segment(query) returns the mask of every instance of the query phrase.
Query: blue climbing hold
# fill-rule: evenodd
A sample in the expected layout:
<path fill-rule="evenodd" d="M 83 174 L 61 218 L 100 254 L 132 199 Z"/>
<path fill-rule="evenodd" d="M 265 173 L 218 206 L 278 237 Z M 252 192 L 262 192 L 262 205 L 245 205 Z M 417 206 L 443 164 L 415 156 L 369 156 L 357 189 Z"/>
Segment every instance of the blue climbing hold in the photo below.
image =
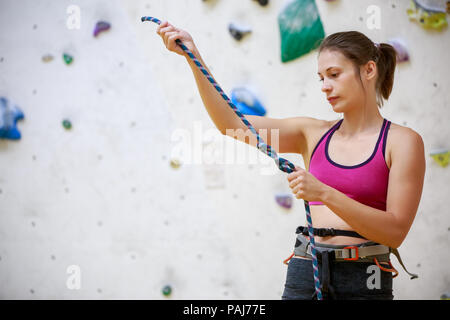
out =
<path fill-rule="evenodd" d="M 243 87 L 239 87 L 241 88 L 236 88 L 232 90 L 231 95 L 231 101 L 242 114 L 253 115 L 263 116 L 266 114 L 266 110 L 257 98 L 247 89 Z"/>
<path fill-rule="evenodd" d="M 11 106 L 8 101 L 5 97 L 0 97 L 0 138 L 7 139 L 16 140 L 21 138 L 21 135 L 16 126 L 17 121 L 23 119 L 24 115 L 22 111 L 16 106 Z"/>

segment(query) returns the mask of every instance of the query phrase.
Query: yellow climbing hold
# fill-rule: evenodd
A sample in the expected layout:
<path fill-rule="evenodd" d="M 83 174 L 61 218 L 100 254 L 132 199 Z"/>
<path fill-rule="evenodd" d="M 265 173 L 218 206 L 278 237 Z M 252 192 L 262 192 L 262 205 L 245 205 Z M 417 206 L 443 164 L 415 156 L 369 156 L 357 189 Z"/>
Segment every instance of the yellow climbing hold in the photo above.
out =
<path fill-rule="evenodd" d="M 42 59 L 43 62 L 49 62 L 53 60 L 53 56 L 51 54 L 47 54 L 43 56 Z"/>
<path fill-rule="evenodd" d="M 442 11 L 428 11 L 421 7 L 417 5 L 415 1 L 411 0 L 410 3 L 410 7 L 406 10 L 410 20 L 415 20 L 419 22 L 424 28 L 428 29 L 432 28 L 433 29 L 437 29 L 439 30 L 447 26 L 446 13 L 445 11 L 441 12 Z"/>
<path fill-rule="evenodd" d="M 441 149 L 440 150 L 436 150 L 431 152 L 430 155 L 440 166 L 445 167 L 448 165 L 450 158 L 450 152 L 449 150 Z"/>
<path fill-rule="evenodd" d="M 181 166 L 181 162 L 177 159 L 171 159 L 170 164 L 171 167 L 175 169 L 177 169 Z"/>

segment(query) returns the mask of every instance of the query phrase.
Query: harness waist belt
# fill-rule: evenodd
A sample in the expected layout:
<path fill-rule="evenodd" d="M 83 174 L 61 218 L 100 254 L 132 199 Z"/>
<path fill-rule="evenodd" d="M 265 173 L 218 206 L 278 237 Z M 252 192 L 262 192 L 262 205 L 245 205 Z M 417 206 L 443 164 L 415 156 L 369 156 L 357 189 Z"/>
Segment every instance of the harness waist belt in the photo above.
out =
<path fill-rule="evenodd" d="M 386 257 L 380 257 L 379 261 L 389 261 L 389 257 L 390 251 L 389 247 L 382 245 L 372 245 L 374 246 L 360 247 L 354 246 L 350 246 L 340 249 L 328 249 L 328 251 L 333 250 L 335 255 L 335 260 L 340 261 L 354 261 L 358 260 L 362 262 L 365 261 L 373 261 L 373 259 L 363 259 L 369 257 L 386 255 Z M 302 246 L 300 246 L 295 248 L 294 253 L 296 255 L 302 256 L 310 258 L 311 256 L 311 247 L 308 245 L 306 250 L 302 250 Z"/>
<path fill-rule="evenodd" d="M 330 228 L 313 228 L 313 234 L 317 236 L 323 237 L 330 236 L 345 236 L 366 239 L 366 238 L 354 231 L 345 230 L 341 230 Z M 296 234 L 300 233 L 306 236 L 308 235 L 308 231 L 307 227 L 302 226 L 298 226 L 296 230 Z"/>

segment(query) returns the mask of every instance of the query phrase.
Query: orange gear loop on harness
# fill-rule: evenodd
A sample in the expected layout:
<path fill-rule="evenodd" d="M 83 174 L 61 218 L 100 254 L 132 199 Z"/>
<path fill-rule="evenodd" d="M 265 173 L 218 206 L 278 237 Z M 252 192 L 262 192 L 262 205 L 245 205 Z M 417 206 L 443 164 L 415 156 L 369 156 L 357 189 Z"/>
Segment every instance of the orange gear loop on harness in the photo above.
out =
<path fill-rule="evenodd" d="M 288 258 L 283 261 L 284 264 L 287 265 L 288 265 L 289 260 L 294 256 L 295 252 L 293 252 Z"/>
<path fill-rule="evenodd" d="M 396 274 L 392 276 L 394 279 L 397 275 L 398 277 L 398 272 L 392 265 L 390 261 L 387 262 L 391 268 L 392 269 L 385 268 L 380 265 L 377 259 L 378 258 L 375 258 L 373 259 L 376 264 L 382 271 L 391 272 L 391 273 L 393 272 Z"/>

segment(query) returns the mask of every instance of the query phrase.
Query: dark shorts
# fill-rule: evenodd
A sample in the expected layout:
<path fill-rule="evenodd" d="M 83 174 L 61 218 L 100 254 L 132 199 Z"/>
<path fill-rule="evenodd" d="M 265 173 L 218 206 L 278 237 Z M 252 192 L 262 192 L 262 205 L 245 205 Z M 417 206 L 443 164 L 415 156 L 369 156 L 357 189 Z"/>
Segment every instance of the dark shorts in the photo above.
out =
<path fill-rule="evenodd" d="M 392 273 L 381 270 L 375 263 L 369 262 L 339 261 L 332 261 L 330 264 L 330 285 L 334 292 L 334 299 L 345 300 L 345 299 L 366 300 L 393 300 L 392 285 Z M 312 300 L 315 292 L 313 273 L 312 261 L 293 257 L 289 261 L 287 271 L 287 275 L 282 300 Z M 319 276 L 322 285 L 322 264 L 319 262 Z M 324 296 L 324 298 L 331 298 L 331 296 Z"/>

